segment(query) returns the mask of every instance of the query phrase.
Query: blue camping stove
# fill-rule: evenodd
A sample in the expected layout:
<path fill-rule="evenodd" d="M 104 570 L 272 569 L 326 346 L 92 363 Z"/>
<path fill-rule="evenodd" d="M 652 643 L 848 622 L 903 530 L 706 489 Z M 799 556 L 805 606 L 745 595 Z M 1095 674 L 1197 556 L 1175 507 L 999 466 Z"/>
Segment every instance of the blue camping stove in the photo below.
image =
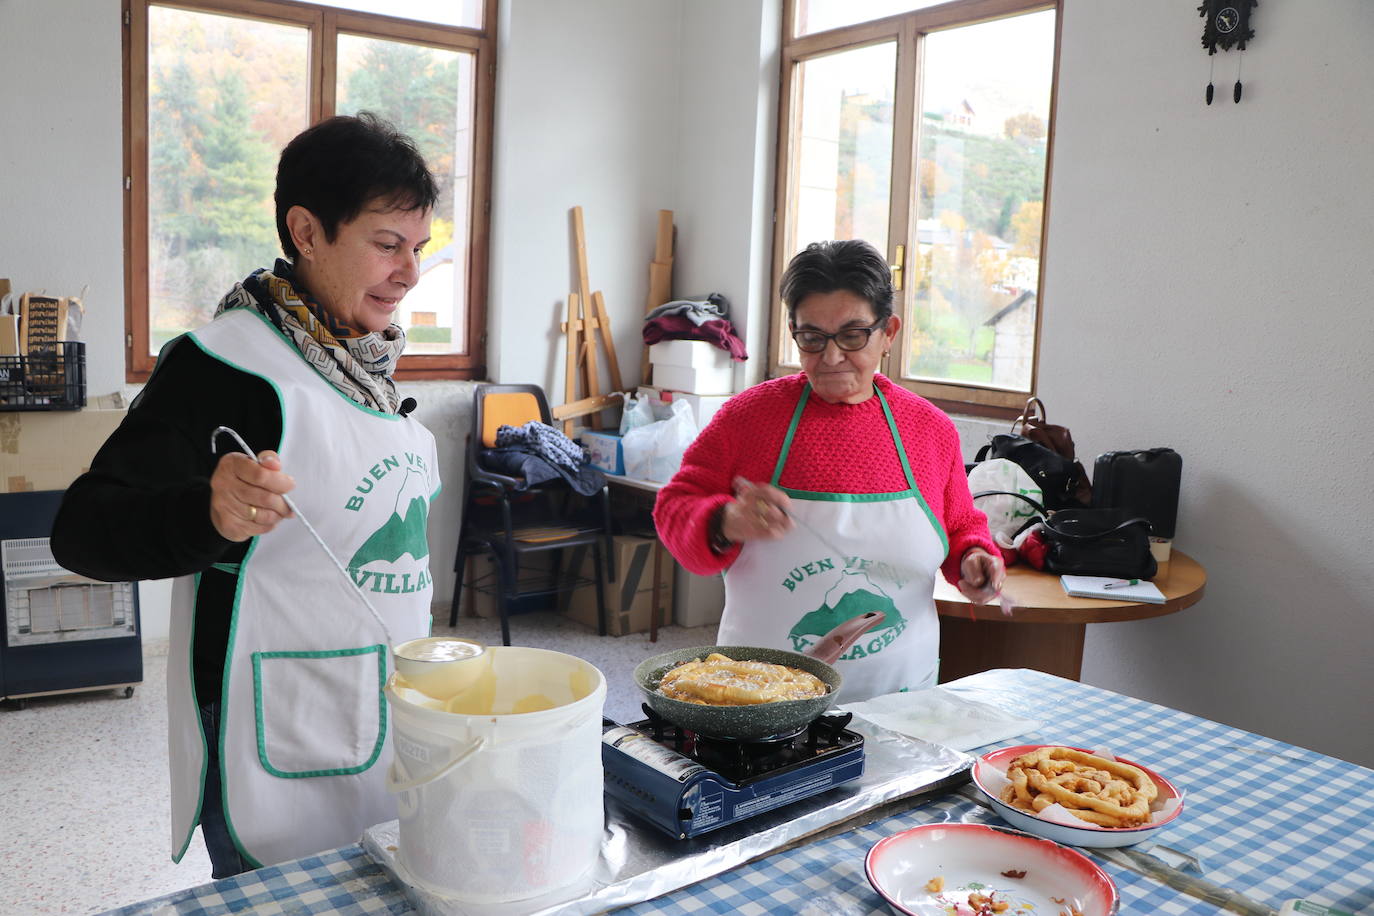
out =
<path fill-rule="evenodd" d="M 743 740 L 698 734 L 667 722 L 645 705 L 646 720 L 623 726 L 603 719 L 602 754 L 606 792 L 630 810 L 672 837 L 683 839 L 716 830 L 858 779 L 864 773 L 864 738 L 846 728 L 852 715 L 823 716 L 792 732 L 760 739 Z"/>

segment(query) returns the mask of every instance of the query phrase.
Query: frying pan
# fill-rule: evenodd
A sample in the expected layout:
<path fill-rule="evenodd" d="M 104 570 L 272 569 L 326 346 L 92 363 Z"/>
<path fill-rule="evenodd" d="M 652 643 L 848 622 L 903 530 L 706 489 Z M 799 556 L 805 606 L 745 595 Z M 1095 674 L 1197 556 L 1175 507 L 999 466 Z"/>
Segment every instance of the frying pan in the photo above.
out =
<path fill-rule="evenodd" d="M 772 648 L 743 646 L 712 646 L 680 649 L 652 656 L 636 666 L 634 676 L 651 710 L 677 726 L 708 735 L 742 739 L 753 739 L 783 733 L 805 725 L 824 713 L 833 703 L 844 678 L 830 665 L 866 632 L 883 621 L 882 612 L 871 612 L 852 619 L 832 630 L 805 654 Z M 665 697 L 658 690 L 659 682 L 668 670 L 684 662 L 703 658 L 715 651 L 736 660 L 753 660 L 794 667 L 814 675 L 827 684 L 828 691 L 820 697 L 743 706 L 713 706 L 690 703 Z"/>

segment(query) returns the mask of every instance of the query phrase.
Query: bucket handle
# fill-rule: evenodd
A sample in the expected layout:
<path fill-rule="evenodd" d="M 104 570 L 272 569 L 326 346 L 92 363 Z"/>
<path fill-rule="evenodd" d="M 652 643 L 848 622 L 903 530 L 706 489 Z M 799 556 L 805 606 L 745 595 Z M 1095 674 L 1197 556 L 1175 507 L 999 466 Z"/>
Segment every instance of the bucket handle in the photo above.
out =
<path fill-rule="evenodd" d="M 464 763 L 483 748 L 486 742 L 484 738 L 477 738 L 468 748 L 432 773 L 407 780 L 402 780 L 398 777 L 396 761 L 394 759 L 386 774 L 386 790 L 394 794 L 412 790 L 435 781 L 444 776 Z"/>

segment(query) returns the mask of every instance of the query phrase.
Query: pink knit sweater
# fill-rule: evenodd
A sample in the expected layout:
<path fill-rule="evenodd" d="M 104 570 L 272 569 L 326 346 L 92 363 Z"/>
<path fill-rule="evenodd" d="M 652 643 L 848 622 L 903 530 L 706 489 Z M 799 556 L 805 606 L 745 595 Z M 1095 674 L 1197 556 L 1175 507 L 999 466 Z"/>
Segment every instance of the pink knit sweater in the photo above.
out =
<path fill-rule="evenodd" d="M 653 515 L 661 541 L 687 570 L 700 575 L 716 574 L 733 563 L 739 548 L 718 556 L 708 546 L 707 525 L 714 508 L 732 498 L 732 480 L 740 475 L 754 482 L 769 483 L 806 376 L 800 373 L 762 383 L 729 399 L 687 450 L 680 470 L 659 493 Z M 877 396 L 855 405 L 825 403 L 812 392 L 793 441 L 779 485 L 798 490 L 862 493 L 891 492 L 906 489 L 907 483 Z M 875 374 L 875 381 L 892 409 L 917 486 L 948 537 L 949 551 L 941 570 L 950 583 L 958 582 L 961 557 L 975 545 L 997 555 L 984 514 L 972 504 L 956 429 L 949 418 L 928 401 Z"/>

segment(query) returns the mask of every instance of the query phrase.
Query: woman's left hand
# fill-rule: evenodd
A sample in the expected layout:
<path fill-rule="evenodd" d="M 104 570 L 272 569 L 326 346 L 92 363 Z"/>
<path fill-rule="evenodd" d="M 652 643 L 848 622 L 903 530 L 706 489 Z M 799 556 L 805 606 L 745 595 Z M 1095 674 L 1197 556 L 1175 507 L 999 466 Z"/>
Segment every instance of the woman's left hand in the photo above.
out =
<path fill-rule="evenodd" d="M 1004 564 L 1000 558 L 980 548 L 972 547 L 963 556 L 960 567 L 960 579 L 957 585 L 958 590 L 974 604 L 985 604 L 994 599 L 1001 591 L 1005 575 Z"/>

